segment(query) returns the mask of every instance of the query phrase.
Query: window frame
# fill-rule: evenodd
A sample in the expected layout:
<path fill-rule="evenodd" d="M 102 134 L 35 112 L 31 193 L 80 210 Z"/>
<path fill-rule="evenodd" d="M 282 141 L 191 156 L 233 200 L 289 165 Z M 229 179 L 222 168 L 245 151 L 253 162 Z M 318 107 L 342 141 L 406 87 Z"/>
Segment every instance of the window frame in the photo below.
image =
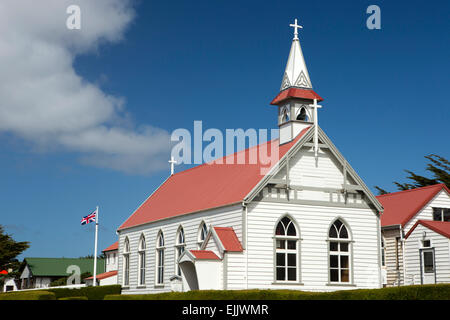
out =
<path fill-rule="evenodd" d="M 155 286 L 164 286 L 165 282 L 164 283 L 165 263 L 165 243 L 164 234 L 162 230 L 160 230 L 156 238 L 155 255 Z"/>
<path fill-rule="evenodd" d="M 137 267 L 138 271 L 138 287 L 141 287 L 145 286 L 146 282 L 146 247 L 145 236 L 142 234 L 139 240 L 138 247 L 138 263 Z"/>
<path fill-rule="evenodd" d="M 308 111 L 305 105 L 301 105 L 303 106 L 300 106 L 298 113 L 296 116 L 296 121 L 309 122 L 311 122 L 309 118 Z M 303 119 L 297 119 L 302 115 L 302 111 L 304 111 L 304 117 L 306 117 L 302 120 Z"/>
<path fill-rule="evenodd" d="M 130 285 L 130 243 L 128 237 L 126 237 L 124 242 L 123 257 L 123 276 L 122 283 L 124 287 L 129 287 Z"/>
<path fill-rule="evenodd" d="M 273 284 L 277 284 L 290 285 L 288 284 L 302 285 L 301 280 L 301 244 L 300 229 L 295 219 L 289 214 L 285 214 L 280 218 L 276 221 L 273 233 Z M 289 259 L 289 254 L 295 254 L 295 270 L 296 280 L 289 280 L 289 274 L 288 272 L 290 268 L 288 261 Z M 290 223 L 294 226 L 296 234 L 295 236 L 287 235 L 287 230 Z M 284 267 L 284 280 L 278 279 L 277 274 L 277 268 Z M 284 266 L 279 266 L 277 262 L 277 254 L 284 254 Z M 284 226 L 285 234 L 283 235 L 277 235 L 277 228 L 280 223 Z M 295 241 L 295 249 L 288 249 L 288 241 Z M 278 241 L 284 241 L 284 248 L 277 248 Z M 282 221 L 285 217 L 290 220 L 290 221 L 286 227 Z"/>
<path fill-rule="evenodd" d="M 202 249 L 201 248 L 204 242 L 205 241 L 209 231 L 209 229 L 205 221 L 202 221 L 199 226 L 197 237 L 197 241 L 198 249 Z M 203 234 L 204 232 L 204 239 L 201 239 Z M 206 228 L 203 228 L 204 227 Z"/>
<path fill-rule="evenodd" d="M 179 257 L 184 253 L 186 245 L 186 240 L 184 230 L 184 228 L 180 225 L 178 229 L 176 234 L 175 245 L 175 264 L 174 262 L 175 268 L 175 275 L 180 276 L 182 276 L 181 271 L 181 269 L 178 262 Z M 183 242 L 180 242 L 180 236 L 182 233 Z"/>
<path fill-rule="evenodd" d="M 327 246 L 328 266 L 327 264 L 328 281 L 327 285 L 332 286 L 354 286 L 353 261 L 353 239 L 352 232 L 347 222 L 342 217 L 338 217 L 332 221 L 327 230 Z M 330 237 L 330 231 L 337 221 L 340 221 L 341 225 L 338 230 L 337 238 Z M 331 272 L 332 268 L 338 270 L 338 281 L 332 281 L 331 276 Z M 341 257 L 348 257 L 348 268 L 341 268 Z M 331 256 L 337 256 L 338 267 L 331 267 Z M 342 270 L 348 270 L 348 281 L 342 281 Z M 347 238 L 340 238 L 340 232 L 344 226 L 347 232 Z M 347 251 L 341 251 L 341 244 L 347 243 Z M 337 251 L 331 250 L 332 243 L 337 243 Z"/>
<path fill-rule="evenodd" d="M 432 207 L 432 215 L 433 221 L 446 221 L 450 221 L 450 208 L 438 207 Z M 437 210 L 441 211 L 439 213 L 440 218 L 439 220 L 435 219 L 437 215 Z M 446 215 L 448 216 L 447 220 L 446 219 Z"/>

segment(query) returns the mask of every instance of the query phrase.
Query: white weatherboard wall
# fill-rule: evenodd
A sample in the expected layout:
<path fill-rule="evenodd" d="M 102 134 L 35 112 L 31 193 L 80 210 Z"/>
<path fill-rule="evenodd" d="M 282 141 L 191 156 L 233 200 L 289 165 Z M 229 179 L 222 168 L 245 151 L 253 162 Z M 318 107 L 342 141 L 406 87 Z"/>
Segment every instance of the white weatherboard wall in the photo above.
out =
<path fill-rule="evenodd" d="M 117 280 L 117 275 L 116 275 L 100 280 L 100 286 L 109 285 L 114 285 L 118 283 Z"/>
<path fill-rule="evenodd" d="M 221 260 L 196 260 L 195 263 L 196 270 L 198 275 L 200 275 L 198 278 L 199 290 L 219 290 L 223 289 L 223 264 Z"/>
<path fill-rule="evenodd" d="M 128 237 L 130 244 L 130 284 L 129 288 L 123 288 L 122 293 L 126 294 L 166 292 L 171 290 L 169 279 L 176 273 L 175 254 L 175 248 L 176 234 L 179 227 L 182 226 L 184 230 L 187 250 L 198 250 L 197 240 L 199 228 L 202 221 L 208 226 L 233 227 L 238 239 L 242 242 L 242 207 L 239 203 L 238 205 L 229 206 L 176 217 L 147 224 L 123 230 L 119 234 L 119 266 L 118 283 L 123 285 L 123 252 L 125 237 Z M 165 261 L 164 286 L 155 286 L 155 258 L 156 238 L 160 229 L 164 232 L 165 248 Z M 146 242 L 146 283 L 145 288 L 138 288 L 138 244 L 141 234 L 144 234 Z M 240 273 L 244 266 L 239 266 L 241 267 L 228 271 L 229 276 L 233 279 L 233 272 Z"/>
<path fill-rule="evenodd" d="M 264 287 L 322 291 L 361 288 L 377 288 L 381 286 L 379 258 L 379 216 L 370 208 L 349 208 L 300 204 L 281 202 L 268 202 L 264 198 L 259 202 L 254 202 L 249 205 L 248 212 L 248 282 L 249 288 L 260 288 Z M 290 159 L 289 179 L 291 185 L 316 187 L 341 188 L 344 180 L 341 166 L 326 149 L 320 152 L 317 168 L 311 148 L 303 148 Z M 275 279 L 274 268 L 274 232 L 278 219 L 287 214 L 293 218 L 300 230 L 300 284 L 296 285 L 292 284 L 285 285 L 273 284 Z M 354 286 L 334 286 L 328 284 L 328 245 L 327 238 L 329 227 L 336 218 L 341 218 L 346 222 L 353 237 L 352 273 Z M 330 201 L 330 194 L 322 191 L 302 191 L 298 198 L 305 200 L 311 200 Z M 366 202 L 359 196 L 349 196 L 348 203 L 361 205 Z M 331 194 L 334 202 L 344 202 L 343 196 L 336 194 Z M 280 173 L 276 175 L 276 179 L 285 178 L 286 169 L 282 167 Z M 268 197 L 272 197 L 266 187 L 262 194 Z M 281 194 L 280 199 L 286 199 L 286 195 Z M 354 183 L 353 179 L 346 182 Z"/>
<path fill-rule="evenodd" d="M 409 231 L 412 226 L 419 220 L 433 220 L 433 207 L 446 208 L 450 208 L 450 196 L 445 190 L 441 190 L 440 192 L 436 194 L 434 198 L 417 213 L 411 220 L 407 222 L 404 228 L 405 235 Z"/>
<path fill-rule="evenodd" d="M 431 247 L 434 248 L 435 254 L 436 283 L 450 283 L 450 240 L 447 238 L 419 224 L 405 241 L 405 284 L 421 284 L 420 256 L 419 249 L 422 248 L 423 232 L 426 231 L 426 240 L 431 240 Z"/>
<path fill-rule="evenodd" d="M 106 253 L 105 272 L 114 271 L 114 270 L 118 270 L 118 265 L 117 250 L 115 250 L 113 251 L 106 252 Z"/>
<path fill-rule="evenodd" d="M 328 286 L 328 242 L 326 241 L 329 227 L 334 220 L 339 217 L 346 221 L 353 236 L 353 266 L 354 284 L 359 288 L 378 288 L 380 284 L 378 258 L 377 233 L 377 217 L 371 209 L 341 208 L 260 202 L 250 206 L 248 220 L 249 228 L 248 232 L 249 288 L 267 287 L 306 290 L 321 291 L 344 289 L 354 289 L 354 287 Z M 291 285 L 274 285 L 274 242 L 273 237 L 277 221 L 285 214 L 289 214 L 295 221 L 300 230 L 300 278 L 302 285 L 295 286 Z"/>

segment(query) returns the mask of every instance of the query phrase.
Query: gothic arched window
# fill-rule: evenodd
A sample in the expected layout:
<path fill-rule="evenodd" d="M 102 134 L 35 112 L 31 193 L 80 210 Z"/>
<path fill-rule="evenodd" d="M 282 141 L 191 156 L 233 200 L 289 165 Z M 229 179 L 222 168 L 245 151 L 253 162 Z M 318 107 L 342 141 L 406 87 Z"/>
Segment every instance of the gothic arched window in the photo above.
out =
<path fill-rule="evenodd" d="M 276 281 L 298 281 L 298 242 L 299 238 L 297 229 L 293 221 L 289 217 L 285 216 L 278 223 L 275 230 L 275 255 L 276 259 L 275 268 L 275 277 Z"/>
<path fill-rule="evenodd" d="M 296 120 L 305 121 L 309 121 L 309 119 L 307 115 L 306 110 L 304 107 L 302 107 L 298 115 Z"/>
<path fill-rule="evenodd" d="M 280 111 L 281 118 L 281 122 L 279 123 L 284 123 L 290 120 L 290 114 L 289 109 L 290 109 L 289 105 L 285 105 Z"/>
<path fill-rule="evenodd" d="M 206 238 L 208 231 L 208 229 L 205 222 L 203 220 L 199 228 L 198 237 L 197 244 L 198 242 L 198 246 L 200 249 L 202 245 Z"/>
<path fill-rule="evenodd" d="M 138 255 L 139 259 L 138 264 L 139 268 L 138 277 L 138 284 L 141 285 L 145 285 L 145 278 L 146 258 L 145 254 L 146 246 L 145 239 L 144 235 L 141 235 L 138 248 Z"/>
<path fill-rule="evenodd" d="M 156 283 L 159 284 L 163 284 L 164 282 L 164 248 L 165 250 L 164 243 L 164 235 L 162 231 L 161 230 L 158 234 L 156 245 Z"/>
<path fill-rule="evenodd" d="M 181 271 L 180 267 L 178 263 L 178 260 L 182 253 L 184 252 L 186 244 L 185 241 L 185 237 L 183 228 L 180 226 L 177 233 L 176 237 L 175 254 L 175 255 L 176 274 L 181 277 Z"/>
<path fill-rule="evenodd" d="M 129 239 L 127 238 L 126 237 L 124 242 L 123 259 L 123 268 L 124 272 L 123 277 L 123 284 L 124 286 L 128 286 L 129 284 L 129 279 L 130 255 L 130 250 Z"/>
<path fill-rule="evenodd" d="M 328 234 L 329 248 L 329 276 L 330 282 L 337 283 L 349 283 L 351 280 L 351 240 L 349 231 L 346 225 L 338 218 L 330 227 Z"/>

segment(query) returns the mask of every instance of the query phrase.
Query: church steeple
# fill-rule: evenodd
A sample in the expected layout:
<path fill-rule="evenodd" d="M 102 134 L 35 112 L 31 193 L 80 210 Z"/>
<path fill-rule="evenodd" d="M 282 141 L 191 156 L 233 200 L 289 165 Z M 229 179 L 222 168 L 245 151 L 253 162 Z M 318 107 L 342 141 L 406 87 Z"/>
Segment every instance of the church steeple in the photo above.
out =
<path fill-rule="evenodd" d="M 298 36 L 298 28 L 303 28 L 297 24 L 297 19 L 295 19 L 295 23 L 289 25 L 294 28 L 294 36 L 286 67 L 281 86 L 280 91 L 281 91 L 290 87 L 295 87 L 307 89 L 312 89 L 312 85 L 305 62 L 302 51 L 300 43 Z"/>
<path fill-rule="evenodd" d="M 294 28 L 294 35 L 280 90 L 280 92 L 270 104 L 278 106 L 278 125 L 280 129 L 280 144 L 288 142 L 292 140 L 306 127 L 317 124 L 317 109 L 313 106 L 323 100 L 319 95 L 312 90 L 312 85 L 303 55 L 298 35 L 298 29 L 303 27 L 297 24 L 297 18 L 294 24 L 289 25 Z"/>

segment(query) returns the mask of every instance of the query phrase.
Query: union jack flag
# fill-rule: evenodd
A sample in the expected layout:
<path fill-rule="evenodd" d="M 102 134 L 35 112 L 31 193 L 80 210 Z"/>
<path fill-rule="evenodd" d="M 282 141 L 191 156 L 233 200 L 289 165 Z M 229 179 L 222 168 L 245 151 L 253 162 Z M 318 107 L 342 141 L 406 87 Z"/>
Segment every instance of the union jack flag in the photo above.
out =
<path fill-rule="evenodd" d="M 97 214 L 96 210 L 94 211 L 90 214 L 86 216 L 81 219 L 81 225 L 83 225 L 87 224 L 91 222 L 95 222 L 96 220 L 96 212 Z"/>

